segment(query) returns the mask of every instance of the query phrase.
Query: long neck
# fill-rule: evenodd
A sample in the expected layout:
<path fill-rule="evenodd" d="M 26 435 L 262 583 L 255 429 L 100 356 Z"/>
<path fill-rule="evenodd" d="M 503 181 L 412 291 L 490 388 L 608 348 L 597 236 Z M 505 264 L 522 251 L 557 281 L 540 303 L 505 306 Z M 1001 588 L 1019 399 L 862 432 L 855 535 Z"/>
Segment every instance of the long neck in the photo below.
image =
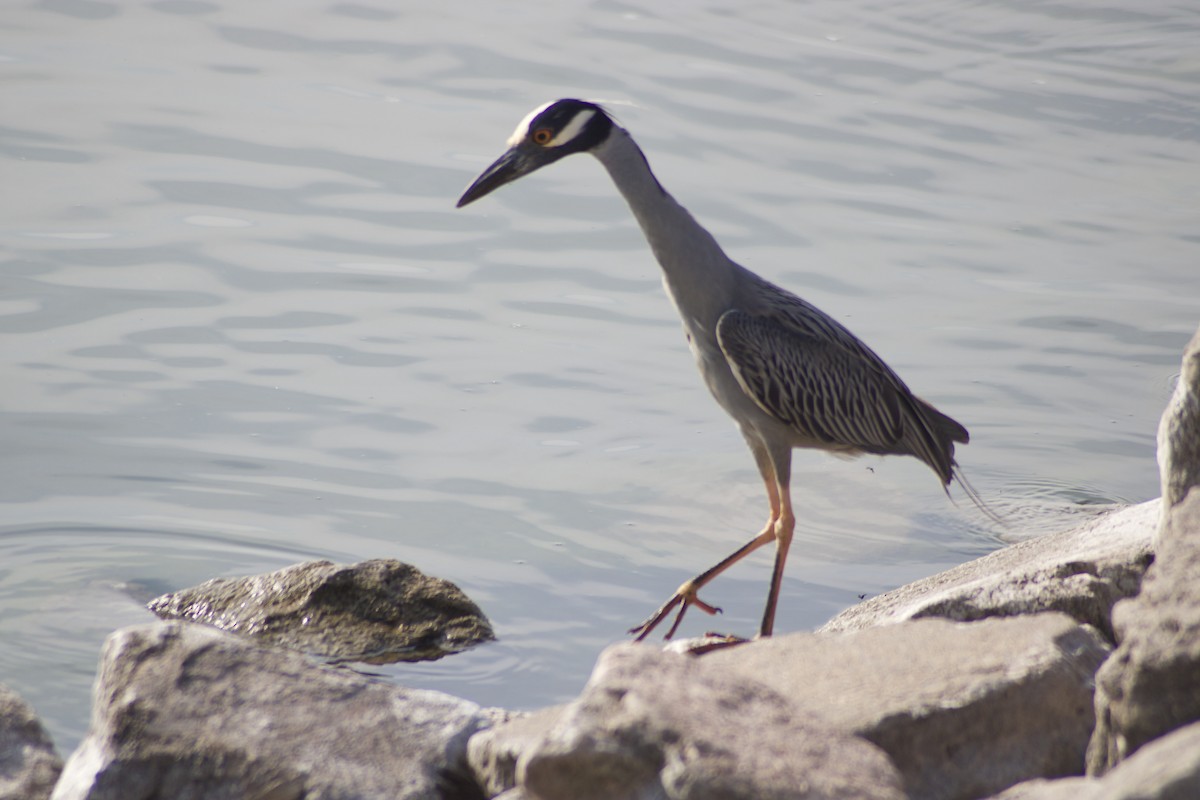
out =
<path fill-rule="evenodd" d="M 641 150 L 625 130 L 615 126 L 607 140 L 592 152 L 606 169 L 631 209 L 664 273 L 664 282 L 685 322 L 693 322 L 711 328 L 719 315 L 729 308 L 736 267 L 728 258 L 709 232 L 659 184 Z"/>

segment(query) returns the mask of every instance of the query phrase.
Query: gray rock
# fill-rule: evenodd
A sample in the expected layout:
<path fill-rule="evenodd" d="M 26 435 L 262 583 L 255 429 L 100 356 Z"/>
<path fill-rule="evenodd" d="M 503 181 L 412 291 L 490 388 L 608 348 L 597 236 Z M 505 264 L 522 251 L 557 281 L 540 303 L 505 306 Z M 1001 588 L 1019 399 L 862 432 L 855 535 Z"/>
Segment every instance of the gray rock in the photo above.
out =
<path fill-rule="evenodd" d="M 701 660 L 665 652 L 646 645 L 618 644 L 605 650 L 580 697 L 565 706 L 480 735 L 491 740 L 486 748 L 492 752 L 520 752 L 516 770 L 517 786 L 501 796 L 545 800 L 627 800 L 655 798 L 674 800 L 789 800 L 903 798 L 898 774 L 881 751 L 863 740 L 834 730 L 797 710 L 788 699 L 753 681 L 712 670 Z"/>
<path fill-rule="evenodd" d="M 1148 744 L 1101 779 L 1095 800 L 1195 800 L 1200 797 L 1200 724 L 1192 724 Z"/>
<path fill-rule="evenodd" d="M 1158 449 L 1157 454 L 1160 471 L 1164 512 L 1181 501 L 1192 487 L 1200 484 L 1200 328 L 1185 349 L 1182 361 L 1181 372 L 1172 397 L 1161 419 L 1157 437 Z"/>
<path fill-rule="evenodd" d="M 286 650 L 262 648 L 212 628 L 175 622 L 127 628 L 112 634 L 105 645 L 95 691 L 92 725 L 87 737 L 67 762 L 52 800 L 127 800 L 131 798 L 169 798 L 181 800 L 300 800 L 439 800 L 482 797 L 465 764 L 468 737 L 487 724 L 487 716 L 474 704 L 434 692 L 405 690 L 374 681 L 348 670 L 314 664 L 303 655 Z"/>
<path fill-rule="evenodd" d="M 1020 784 L 996 796 L 995 800 L 1195 800 L 1200 797 L 1200 723 L 1195 723 L 1149 743 L 1100 779 L 1078 778 L 1054 781 L 1040 780 Z"/>
<path fill-rule="evenodd" d="M 1119 647 L 1097 675 L 1096 713 L 1097 727 L 1088 751 L 1088 774 L 1101 775 L 1142 746 L 1169 731 L 1200 719 L 1200 523 L 1200 488 L 1193 488 L 1184 500 L 1172 507 L 1164 516 L 1158 558 L 1148 572 L 1140 596 L 1116 606 L 1114 618 Z"/>
<path fill-rule="evenodd" d="M 41 721 L 31 707 L 18 695 L 0 683 L 0 800 L 41 800 L 48 798 L 62 768 L 62 761 Z"/>
<path fill-rule="evenodd" d="M 1159 502 L 1155 500 L 1100 516 L 1077 528 L 1018 543 L 949 570 L 896 589 L 846 609 L 820 628 L 820 632 L 850 631 L 912 619 L 938 617 L 961 621 L 1059 611 L 1100 630 L 1112 642 L 1111 608 L 1118 600 L 1135 595 L 1152 556 L 1151 544 L 1159 518 Z"/>
<path fill-rule="evenodd" d="M 498 795 L 516 786 L 517 764 L 521 754 L 532 749 L 559 721 L 563 713 L 563 706 L 555 706 L 538 711 L 482 731 L 471 738 L 468 744 L 468 761 L 477 779 L 489 797 Z"/>
<path fill-rule="evenodd" d="M 412 566 L 396 560 L 376 559 L 347 566 L 324 561 L 307 562 L 262 575 L 233 579 L 217 579 L 151 600 L 147 607 L 162 618 L 197 621 L 269 644 L 344 661 L 382 662 L 432 660 L 495 638 L 490 624 L 476 605 L 451 582 L 425 575 Z"/>
<path fill-rule="evenodd" d="M 1030 780 L 1016 785 L 994 796 L 989 800 L 1094 800 L 1097 781 L 1083 777 L 1073 777 L 1055 780 L 1041 779 Z"/>
<path fill-rule="evenodd" d="M 956 623 L 943 620 L 923 620 L 839 634 L 795 634 L 714 652 L 701 659 L 710 667 L 762 682 L 790 701 L 801 714 L 819 718 L 835 728 L 862 736 L 882 748 L 901 772 L 909 796 L 933 800 L 982 797 L 1029 778 L 1082 774 L 1084 753 L 1093 725 L 1092 678 L 1110 648 L 1097 633 L 1056 612 L 1027 617 Z"/>

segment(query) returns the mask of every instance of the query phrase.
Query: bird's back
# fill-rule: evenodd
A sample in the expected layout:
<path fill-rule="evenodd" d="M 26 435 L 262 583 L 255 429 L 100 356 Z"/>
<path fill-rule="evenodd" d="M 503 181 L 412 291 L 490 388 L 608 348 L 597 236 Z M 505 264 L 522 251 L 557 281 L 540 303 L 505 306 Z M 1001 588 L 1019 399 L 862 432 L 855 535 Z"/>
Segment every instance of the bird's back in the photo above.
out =
<path fill-rule="evenodd" d="M 796 445 L 852 454 L 913 455 L 931 467 L 945 485 L 954 477 L 954 443 L 967 443 L 967 429 L 914 394 L 899 377 L 875 352 L 837 321 L 807 301 L 743 269 L 734 305 L 717 323 L 717 338 L 739 384 L 761 409 L 796 432 Z"/>

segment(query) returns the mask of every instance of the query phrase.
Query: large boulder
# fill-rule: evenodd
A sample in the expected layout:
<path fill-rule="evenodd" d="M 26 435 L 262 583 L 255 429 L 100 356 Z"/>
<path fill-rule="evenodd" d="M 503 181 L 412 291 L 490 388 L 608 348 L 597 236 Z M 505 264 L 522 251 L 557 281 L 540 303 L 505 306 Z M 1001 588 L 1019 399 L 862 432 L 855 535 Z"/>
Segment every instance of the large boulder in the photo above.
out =
<path fill-rule="evenodd" d="M 66 764 L 52 800 L 126 800 L 130 798 L 186 798 L 190 800 L 229 800 L 233 798 L 355 800 L 478 800 L 483 795 L 465 767 L 468 737 L 491 723 L 491 717 L 474 704 L 435 692 L 406 690 L 377 682 L 349 670 L 315 664 L 299 653 L 255 646 L 242 639 L 206 626 L 174 622 L 128 628 L 113 633 L 105 644 L 95 690 L 92 728 Z"/>
<path fill-rule="evenodd" d="M 711 668 L 703 661 L 640 644 L 619 644 L 604 650 L 582 695 L 569 704 L 477 735 L 471 745 L 472 764 L 483 773 L 482 782 L 506 800 L 637 800 L 644 797 L 680 800 L 898 800 L 904 797 L 897 772 L 878 748 L 859 738 L 840 732 L 794 705 L 789 698 L 750 678 Z"/>
<path fill-rule="evenodd" d="M 147 607 L 163 619 L 184 619 L 210 625 L 270 645 L 281 646 L 341 661 L 378 662 L 432 660 L 495 638 L 490 624 L 476 604 L 451 582 L 426 575 L 415 567 L 393 559 L 375 559 L 351 565 L 340 565 L 327 561 L 306 562 L 266 574 L 232 579 L 217 579 L 151 600 Z"/>
<path fill-rule="evenodd" d="M 1159 465 L 1164 513 L 1183 499 L 1192 487 L 1200 485 L 1200 328 L 1186 347 L 1182 360 L 1181 371 L 1173 395 L 1160 421 L 1157 439 L 1157 456 Z"/>
<path fill-rule="evenodd" d="M 0 683 L 0 800 L 43 800 L 49 796 L 62 768 L 62 762 L 44 726 L 32 708 L 19 695 Z"/>
<path fill-rule="evenodd" d="M 1147 567 L 1153 559 L 1151 545 L 1160 519 L 1158 499 L 1100 516 L 1079 527 L 1014 544 L 983 557 L 884 593 L 847 609 L 819 628 L 820 632 L 849 631 L 914 619 L 937 617 L 961 621 L 1059 611 L 1097 629 L 1113 641 L 1111 614 L 1115 602 L 1136 595 Z"/>
<path fill-rule="evenodd" d="M 1022 783 L 996 796 L 993 800 L 1195 800 L 1200 797 L 1200 723 L 1194 723 L 1146 745 L 1101 778 L 1075 778 L 1060 780 L 1038 780 Z"/>
<path fill-rule="evenodd" d="M 862 736 L 882 748 L 901 772 L 908 795 L 929 800 L 951 800 L 982 797 L 1029 778 L 1082 774 L 1083 756 L 1093 725 L 1092 677 L 1110 649 L 1093 628 L 1081 626 L 1062 613 L 1047 613 L 1034 616 L 961 623 L 929 619 L 839 634 L 794 634 L 714 652 L 701 658 L 707 667 L 769 686 L 804 716 L 819 719 L 836 729 Z"/>
<path fill-rule="evenodd" d="M 892 796 L 900 784 L 890 769 L 898 769 L 906 796 L 936 800 L 965 800 L 986 796 L 1026 779 L 1080 774 L 1093 721 L 1093 674 L 1111 650 L 1101 635 L 1060 613 L 966 623 L 924 620 L 840 634 L 796 634 L 719 649 L 697 658 L 634 645 L 617 645 L 604 652 L 583 694 L 575 701 L 478 734 L 469 744 L 469 758 L 483 786 L 504 798 L 756 798 Z M 882 760 L 853 735 L 872 742 L 891 758 Z"/>
<path fill-rule="evenodd" d="M 1200 488 L 1192 488 L 1188 496 L 1165 512 L 1156 561 L 1146 576 L 1140 596 L 1117 605 L 1114 618 L 1119 647 L 1097 675 L 1096 713 L 1097 727 L 1088 751 L 1088 774 L 1102 774 L 1152 740 L 1200 718 Z"/>

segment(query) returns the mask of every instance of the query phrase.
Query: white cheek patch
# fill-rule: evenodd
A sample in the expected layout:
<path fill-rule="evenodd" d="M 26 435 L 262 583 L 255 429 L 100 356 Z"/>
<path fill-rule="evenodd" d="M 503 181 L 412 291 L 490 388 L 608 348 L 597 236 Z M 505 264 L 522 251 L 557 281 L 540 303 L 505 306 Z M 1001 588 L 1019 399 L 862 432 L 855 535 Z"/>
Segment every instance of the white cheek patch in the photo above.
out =
<path fill-rule="evenodd" d="M 510 146 L 514 146 L 523 140 L 528 134 L 530 125 L 535 118 L 552 105 L 556 101 L 550 101 L 536 108 L 527 114 L 517 126 L 513 133 L 506 142 Z"/>
<path fill-rule="evenodd" d="M 567 125 L 549 142 L 549 146 L 556 147 L 561 146 L 569 142 L 578 136 L 596 112 L 592 110 L 586 110 L 575 115 Z"/>

